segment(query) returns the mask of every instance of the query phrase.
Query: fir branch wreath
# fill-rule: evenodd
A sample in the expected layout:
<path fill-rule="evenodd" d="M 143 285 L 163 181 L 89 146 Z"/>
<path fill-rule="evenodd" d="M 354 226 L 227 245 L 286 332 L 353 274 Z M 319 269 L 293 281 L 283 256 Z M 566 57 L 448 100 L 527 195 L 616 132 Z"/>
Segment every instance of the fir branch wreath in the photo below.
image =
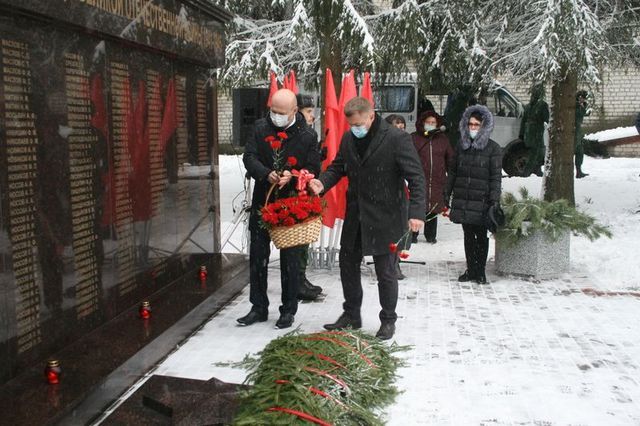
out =
<path fill-rule="evenodd" d="M 234 425 L 279 424 L 358 425 L 380 425 L 384 424 L 378 412 L 394 400 L 399 391 L 394 385 L 397 369 L 405 363 L 395 354 L 408 350 L 408 346 L 388 345 L 372 336 L 357 330 L 348 330 L 302 334 L 295 330 L 272 341 L 255 356 L 247 356 L 238 363 L 217 363 L 223 365 L 246 369 L 249 373 L 245 383 L 251 385 L 241 396 L 240 407 L 234 421 Z"/>

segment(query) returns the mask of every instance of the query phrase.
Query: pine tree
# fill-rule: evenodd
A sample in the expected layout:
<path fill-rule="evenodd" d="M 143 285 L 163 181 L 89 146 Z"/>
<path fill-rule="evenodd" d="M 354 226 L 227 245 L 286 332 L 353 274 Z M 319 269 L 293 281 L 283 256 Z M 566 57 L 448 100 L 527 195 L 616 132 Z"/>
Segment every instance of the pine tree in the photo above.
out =
<path fill-rule="evenodd" d="M 229 42 L 226 53 L 226 66 L 220 74 L 221 83 L 234 87 L 265 78 L 269 70 L 281 75 L 290 69 L 296 70 L 298 76 L 310 86 L 318 86 L 325 68 L 332 68 L 338 88 L 343 69 L 354 68 L 360 69 L 372 67 L 374 54 L 374 40 L 365 16 L 374 9 L 371 1 L 341 0 L 244 0 L 239 2 L 228 2 L 228 7 L 236 16 L 228 30 Z"/>

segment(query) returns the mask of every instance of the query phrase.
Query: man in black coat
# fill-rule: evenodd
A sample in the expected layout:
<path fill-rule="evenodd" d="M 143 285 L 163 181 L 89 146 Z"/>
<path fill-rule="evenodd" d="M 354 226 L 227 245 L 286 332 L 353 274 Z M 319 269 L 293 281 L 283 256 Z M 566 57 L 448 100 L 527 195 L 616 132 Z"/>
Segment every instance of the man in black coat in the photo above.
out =
<path fill-rule="evenodd" d="M 390 339 L 395 331 L 398 284 L 396 273 L 397 254 L 390 251 L 389 244 L 398 242 L 403 235 L 407 238 L 407 226 L 413 231 L 418 231 L 423 224 L 425 205 L 425 180 L 421 164 L 409 134 L 393 127 L 376 115 L 369 101 L 357 96 L 345 105 L 345 111 L 351 130 L 343 135 L 339 151 L 331 165 L 319 177 L 310 183 L 311 190 L 317 194 L 330 189 L 345 175 L 349 180 L 347 194 L 346 215 L 342 232 L 339 258 L 341 279 L 344 296 L 343 313 L 335 323 L 325 325 L 326 330 L 334 330 L 348 327 L 361 328 L 360 310 L 363 296 L 360 267 L 364 255 L 373 255 L 378 283 L 379 298 L 382 309 L 380 313 L 381 326 L 376 335 L 379 339 Z M 408 199 L 405 190 L 405 179 L 408 183 L 410 194 Z"/>
<path fill-rule="evenodd" d="M 249 325 L 267 320 L 269 300 L 267 294 L 267 269 L 270 252 L 270 235 L 260 222 L 259 210 L 265 205 L 265 199 L 271 185 L 278 184 L 279 188 L 276 192 L 276 198 L 288 197 L 294 189 L 290 170 L 285 170 L 288 158 L 295 157 L 294 165 L 295 169 L 306 169 L 317 175 L 320 168 L 320 154 L 317 148 L 317 133 L 307 125 L 302 114 L 298 113 L 295 93 L 283 88 L 273 95 L 270 114 L 267 118 L 256 120 L 254 134 L 246 143 L 243 161 L 248 172 L 255 181 L 249 225 L 251 235 L 250 246 L 250 300 L 252 304 L 251 312 L 236 321 L 242 325 Z M 280 250 L 281 285 L 282 289 L 280 316 L 275 326 L 279 328 L 286 328 L 292 325 L 297 309 L 297 296 L 300 278 L 300 261 L 305 245 Z"/>

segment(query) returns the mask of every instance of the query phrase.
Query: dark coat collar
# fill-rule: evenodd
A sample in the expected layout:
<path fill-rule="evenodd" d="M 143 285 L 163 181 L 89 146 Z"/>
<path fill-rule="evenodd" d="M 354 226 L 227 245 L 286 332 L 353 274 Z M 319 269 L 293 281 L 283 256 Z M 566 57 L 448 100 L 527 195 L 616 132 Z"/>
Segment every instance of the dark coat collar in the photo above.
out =
<path fill-rule="evenodd" d="M 391 125 L 381 118 L 377 113 L 376 116 L 376 124 L 371 126 L 373 131 L 372 138 L 366 151 L 360 160 L 355 145 L 357 142 L 353 135 L 349 130 L 350 144 L 349 142 L 351 154 L 354 158 L 359 159 L 359 162 L 362 166 L 368 159 L 380 146 Z"/>

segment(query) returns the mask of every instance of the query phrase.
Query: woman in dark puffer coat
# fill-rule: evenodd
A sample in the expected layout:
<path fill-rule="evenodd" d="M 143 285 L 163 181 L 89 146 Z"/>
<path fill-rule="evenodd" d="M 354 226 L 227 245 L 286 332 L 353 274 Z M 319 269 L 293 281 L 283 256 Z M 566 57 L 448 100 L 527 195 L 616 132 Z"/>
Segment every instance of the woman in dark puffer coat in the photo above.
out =
<path fill-rule="evenodd" d="M 460 123 L 460 140 L 457 145 L 455 159 L 449 169 L 444 201 L 450 201 L 450 218 L 453 222 L 462 224 L 464 233 L 464 241 L 467 270 L 457 279 L 462 282 L 475 281 L 480 284 L 487 284 L 485 270 L 489 243 L 487 235 L 486 218 L 489 207 L 500 202 L 501 184 L 502 155 L 500 146 L 490 138 L 494 123 L 492 113 L 483 105 L 475 105 L 466 109 Z"/>
<path fill-rule="evenodd" d="M 453 160 L 454 153 L 447 137 L 441 128 L 443 119 L 434 111 L 426 111 L 421 113 L 416 123 L 416 131 L 412 135 L 413 141 L 421 161 L 425 175 L 427 200 L 424 231 L 427 242 L 436 244 L 437 224 L 437 217 L 444 207 L 444 201 L 443 196 L 446 183 L 446 173 Z M 413 237 L 413 242 L 417 242 L 418 232 L 414 232 Z"/>

